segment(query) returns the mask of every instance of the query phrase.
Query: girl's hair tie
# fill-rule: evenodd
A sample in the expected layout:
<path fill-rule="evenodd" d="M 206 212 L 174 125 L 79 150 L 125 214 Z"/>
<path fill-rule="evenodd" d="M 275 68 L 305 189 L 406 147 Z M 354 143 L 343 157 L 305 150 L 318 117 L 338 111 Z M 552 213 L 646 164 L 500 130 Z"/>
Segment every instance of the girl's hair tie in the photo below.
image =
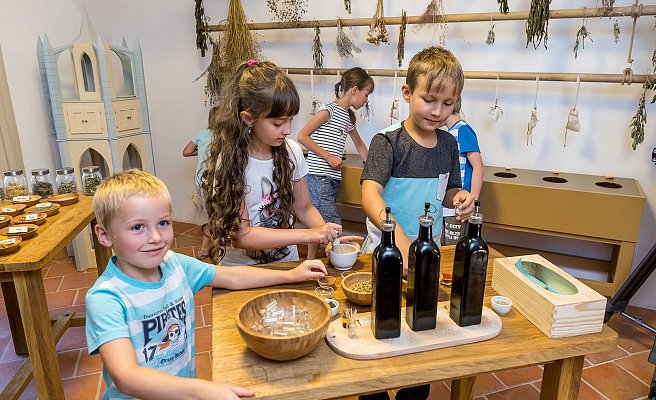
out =
<path fill-rule="evenodd" d="M 259 63 L 259 61 L 251 59 L 249 59 L 246 63 L 247 67 L 253 67 L 251 66 L 255 65 Z"/>

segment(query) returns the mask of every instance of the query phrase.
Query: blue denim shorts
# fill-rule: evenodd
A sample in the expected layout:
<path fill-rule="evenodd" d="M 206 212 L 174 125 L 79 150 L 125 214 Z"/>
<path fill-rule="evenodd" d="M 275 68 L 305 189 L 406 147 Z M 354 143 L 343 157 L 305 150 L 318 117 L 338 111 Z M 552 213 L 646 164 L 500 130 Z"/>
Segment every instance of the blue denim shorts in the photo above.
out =
<path fill-rule="evenodd" d="M 336 205 L 336 197 L 340 187 L 341 181 L 324 175 L 317 175 L 307 174 L 306 179 L 312 203 L 322 216 L 325 222 L 331 222 L 341 224 L 341 218 L 338 213 Z"/>

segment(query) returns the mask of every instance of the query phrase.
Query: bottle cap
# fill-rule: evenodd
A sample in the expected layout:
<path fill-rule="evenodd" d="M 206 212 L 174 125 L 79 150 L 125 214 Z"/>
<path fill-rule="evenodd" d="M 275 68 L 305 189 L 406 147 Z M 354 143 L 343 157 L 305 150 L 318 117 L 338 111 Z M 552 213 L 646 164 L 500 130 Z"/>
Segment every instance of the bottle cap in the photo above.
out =
<path fill-rule="evenodd" d="M 469 215 L 469 222 L 473 224 L 482 224 L 483 220 L 483 215 L 479 212 L 481 205 L 479 200 L 475 200 L 475 209 L 473 213 Z"/>
<path fill-rule="evenodd" d="M 385 211 L 386 215 L 385 220 L 381 221 L 381 227 L 383 231 L 388 232 L 393 232 L 395 228 L 396 222 L 391 219 L 391 208 L 386 206 Z"/>
<path fill-rule="evenodd" d="M 419 222 L 421 226 L 426 227 L 432 226 L 434 223 L 434 219 L 433 217 L 429 215 L 430 209 L 430 203 L 426 202 L 425 205 L 424 211 L 424 215 L 419 216 Z"/>

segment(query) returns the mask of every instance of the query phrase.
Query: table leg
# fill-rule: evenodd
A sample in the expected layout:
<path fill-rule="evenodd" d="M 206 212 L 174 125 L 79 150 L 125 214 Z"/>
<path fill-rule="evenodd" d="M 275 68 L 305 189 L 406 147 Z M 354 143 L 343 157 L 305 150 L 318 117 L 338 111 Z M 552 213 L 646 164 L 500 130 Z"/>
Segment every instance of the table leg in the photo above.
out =
<path fill-rule="evenodd" d="M 25 331 L 37 394 L 39 399 L 64 399 L 64 394 L 55 346 L 42 278 L 41 270 L 17 272 L 13 273 L 16 292 Z"/>
<path fill-rule="evenodd" d="M 584 356 L 578 356 L 559 360 L 552 363 L 544 365 L 543 379 L 542 384 L 540 399 L 545 400 L 553 399 L 556 400 L 577 400 L 584 361 Z"/>
<path fill-rule="evenodd" d="M 470 376 L 470 377 L 455 379 L 452 380 L 451 389 L 451 393 L 450 400 L 469 400 L 473 399 L 473 392 L 476 376 Z"/>
<path fill-rule="evenodd" d="M 94 250 L 98 272 L 99 277 L 103 273 L 111 257 L 112 253 L 111 248 L 108 248 L 99 243 L 97 237 L 95 233 L 95 226 L 97 223 L 95 219 L 90 224 L 92 232 Z"/>
<path fill-rule="evenodd" d="M 16 289 L 13 280 L 9 282 L 2 282 L 1 285 L 3 296 L 5 303 L 10 330 L 16 354 L 24 356 L 28 355 L 28 349 L 20 311 L 19 304 L 16 293 Z"/>

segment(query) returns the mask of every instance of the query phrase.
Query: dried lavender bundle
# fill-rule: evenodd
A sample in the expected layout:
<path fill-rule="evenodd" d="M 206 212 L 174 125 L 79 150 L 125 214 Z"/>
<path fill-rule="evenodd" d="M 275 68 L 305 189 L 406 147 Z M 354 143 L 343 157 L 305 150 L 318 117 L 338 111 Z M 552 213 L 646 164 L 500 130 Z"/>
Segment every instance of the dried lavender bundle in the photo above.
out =
<path fill-rule="evenodd" d="M 322 52 L 322 45 L 320 35 L 320 29 L 318 25 L 314 28 L 315 34 L 313 42 L 313 46 L 312 48 L 313 54 L 314 68 L 319 70 L 323 69 L 323 58 L 324 56 Z"/>
<path fill-rule="evenodd" d="M 486 40 L 485 43 L 489 45 L 493 45 L 495 41 L 495 36 L 494 29 L 495 25 L 493 24 L 492 23 L 488 31 L 488 35 Z"/>
<path fill-rule="evenodd" d="M 644 128 L 646 123 L 647 117 L 645 106 L 646 88 L 645 88 L 639 100 L 637 112 L 634 116 L 630 125 L 631 131 L 631 138 L 633 139 L 632 146 L 633 150 L 635 151 L 638 144 L 641 144 L 644 140 Z"/>
<path fill-rule="evenodd" d="M 586 38 L 593 42 L 592 37 L 591 39 L 590 33 L 587 29 L 585 21 L 584 22 L 582 26 L 577 33 L 575 43 L 573 50 L 575 55 L 575 59 L 577 58 L 578 52 L 579 44 L 581 44 L 583 49 L 584 49 L 585 41 Z"/>
<path fill-rule="evenodd" d="M 196 43 L 197 47 L 201 52 L 201 56 L 204 57 L 207 50 L 208 49 L 207 44 L 208 40 L 210 40 L 209 35 L 207 29 L 207 24 L 210 18 L 206 17 L 202 0 L 195 0 L 196 38 Z"/>
<path fill-rule="evenodd" d="M 509 12 L 508 1 L 506 0 L 497 0 L 497 1 L 499 5 L 499 11 L 504 14 L 506 14 Z"/>
<path fill-rule="evenodd" d="M 344 31 L 341 23 L 341 19 L 338 19 L 338 27 L 336 40 L 336 44 L 339 56 L 342 58 L 353 57 L 353 53 L 361 53 L 362 51 L 348 36 Z"/>
<path fill-rule="evenodd" d="M 399 38 L 397 48 L 397 56 L 398 66 L 401 67 L 404 56 L 404 49 L 405 37 L 407 25 L 407 18 L 406 11 L 402 10 L 401 25 L 400 24 Z"/>
<path fill-rule="evenodd" d="M 346 10 L 350 15 L 352 11 L 351 6 L 351 0 L 344 0 L 345 11 Z"/>
<path fill-rule="evenodd" d="M 531 0 L 531 4 L 528 18 L 526 24 L 526 28 L 527 42 L 526 47 L 528 47 L 529 43 L 533 43 L 534 48 L 536 49 L 544 39 L 545 50 L 547 48 L 549 13 L 549 6 L 552 0 Z"/>

